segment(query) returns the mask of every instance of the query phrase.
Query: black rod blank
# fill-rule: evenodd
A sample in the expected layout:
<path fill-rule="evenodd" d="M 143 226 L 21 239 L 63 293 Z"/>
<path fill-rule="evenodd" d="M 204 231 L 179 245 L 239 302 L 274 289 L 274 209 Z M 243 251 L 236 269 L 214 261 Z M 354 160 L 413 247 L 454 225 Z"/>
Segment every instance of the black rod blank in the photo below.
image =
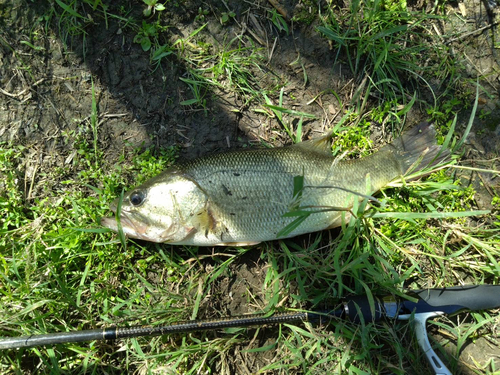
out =
<path fill-rule="evenodd" d="M 308 321 L 321 319 L 322 313 L 295 312 L 293 313 L 278 313 L 270 316 L 266 316 L 261 314 L 237 316 L 217 319 L 188 321 L 164 326 L 149 326 L 115 327 L 86 330 L 35 335 L 30 335 L 0 339 L 0 349 L 8 349 L 23 348 L 47 345 L 81 342 L 99 340 L 112 340 L 126 338 L 145 336 L 155 336 L 176 333 L 182 333 L 237 327 L 242 327 L 290 323 L 298 321 Z M 342 313 L 342 311 L 328 313 L 329 317 Z"/>
<path fill-rule="evenodd" d="M 474 311 L 491 309 L 500 307 L 500 285 L 472 285 L 466 286 L 410 291 L 406 292 L 413 297 L 414 301 L 397 299 L 391 296 L 370 300 L 367 295 L 354 296 L 344 300 L 337 309 L 309 312 L 301 312 L 279 313 L 269 316 L 262 314 L 246 315 L 207 320 L 198 320 L 182 322 L 169 325 L 122 327 L 112 327 L 108 328 L 25 336 L 0 339 L 0 349 L 10 349 L 96 340 L 110 340 L 143 336 L 155 336 L 176 333 L 181 333 L 237 327 L 242 327 L 290 323 L 300 321 L 321 322 L 335 317 L 347 319 L 353 322 L 369 321 L 377 321 L 385 317 L 396 320 L 401 315 L 405 316 L 430 312 L 440 312 L 444 314 L 454 314 L 464 310 Z"/>

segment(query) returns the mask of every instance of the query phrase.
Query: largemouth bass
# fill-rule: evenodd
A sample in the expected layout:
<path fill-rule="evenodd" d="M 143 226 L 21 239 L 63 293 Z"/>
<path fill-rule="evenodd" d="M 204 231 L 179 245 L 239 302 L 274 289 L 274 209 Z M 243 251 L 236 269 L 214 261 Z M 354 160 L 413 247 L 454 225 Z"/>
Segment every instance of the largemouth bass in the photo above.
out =
<path fill-rule="evenodd" d="M 331 135 L 285 147 L 270 149 L 250 149 L 216 154 L 177 164 L 125 194 L 121 205 L 120 222 L 124 232 L 128 237 L 157 242 L 202 246 L 225 245 L 247 245 L 277 239 L 279 232 L 296 218 L 282 216 L 294 207 L 313 212 L 284 238 L 340 226 L 342 211 L 352 207 L 354 202 L 374 193 L 390 182 L 411 170 L 416 171 L 446 158 L 450 153 L 435 143 L 435 130 L 427 123 L 421 123 L 370 156 L 360 159 L 336 162 L 331 151 Z M 118 232 L 118 225 L 114 216 L 100 220 L 103 226 Z M 294 180 L 295 176 L 302 176 L 303 187 L 300 194 L 294 194 Z M 119 202 L 117 198 L 109 208 L 116 213 Z"/>

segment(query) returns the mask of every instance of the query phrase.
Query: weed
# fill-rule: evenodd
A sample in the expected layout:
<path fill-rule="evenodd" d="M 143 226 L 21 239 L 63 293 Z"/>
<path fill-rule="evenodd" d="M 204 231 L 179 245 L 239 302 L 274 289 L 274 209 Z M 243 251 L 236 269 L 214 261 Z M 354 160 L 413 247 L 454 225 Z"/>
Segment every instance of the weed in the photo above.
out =
<path fill-rule="evenodd" d="M 271 101 L 264 92 L 263 95 L 266 101 L 266 107 L 271 109 L 272 113 L 283 127 L 286 132 L 291 139 L 294 143 L 298 143 L 302 141 L 302 123 L 304 118 L 315 118 L 315 116 L 307 113 L 291 110 L 283 107 L 283 102 L 284 88 L 281 88 L 279 98 L 278 106 L 273 105 Z M 289 115 L 299 118 L 295 131 L 293 130 L 292 123 L 284 116 Z M 270 114 L 266 112 L 264 113 Z"/>
<path fill-rule="evenodd" d="M 174 48 L 170 46 L 167 44 L 159 46 L 155 48 L 151 58 L 152 61 L 155 66 L 154 70 L 158 69 L 161 65 L 163 59 L 168 56 L 174 53 Z"/>
<path fill-rule="evenodd" d="M 213 54 L 208 53 L 205 45 L 195 49 L 189 41 L 193 37 L 205 27 L 205 25 L 191 34 L 188 38 L 176 41 L 175 45 L 183 52 L 183 59 L 187 65 L 187 77 L 180 77 L 182 81 L 188 84 L 194 97 L 190 99 L 182 101 L 180 105 L 196 105 L 206 109 L 206 95 L 211 90 L 223 88 L 234 91 L 240 95 L 246 105 L 251 101 L 259 96 L 261 91 L 255 79 L 253 71 L 259 68 L 260 55 L 258 54 L 259 50 L 254 48 L 242 47 L 237 39 L 233 39 L 226 44 L 222 45 L 220 50 Z M 190 46 L 192 49 L 186 49 L 185 46 Z M 204 64 L 204 68 L 199 67 Z M 238 44 L 234 47 L 233 48 L 233 44 Z"/>
<path fill-rule="evenodd" d="M 407 80 L 414 77 L 422 78 L 420 73 L 422 70 L 420 62 L 423 55 L 433 53 L 433 47 L 423 41 L 420 26 L 431 16 L 411 14 L 404 9 L 400 10 L 386 10 L 383 4 L 378 1 L 371 2 L 353 1 L 345 15 L 339 18 L 338 13 L 330 12 L 323 25 L 317 28 L 326 37 L 332 41 L 334 47 L 337 51 L 337 59 L 341 57 L 341 52 L 345 53 L 345 57 L 350 68 L 356 76 L 367 77 L 370 82 L 369 89 L 374 88 L 381 100 L 392 100 L 405 101 L 404 93 L 406 92 Z M 424 84 L 426 79 L 420 79 Z"/>
<path fill-rule="evenodd" d="M 301 2 L 301 6 L 297 7 L 292 17 L 292 21 L 296 23 L 301 23 L 307 25 L 311 25 L 317 19 L 319 14 L 321 14 L 321 6 L 318 2 L 310 0 L 305 0 Z"/>
<path fill-rule="evenodd" d="M 62 40 L 66 42 L 75 36 L 82 37 L 85 45 L 86 33 L 85 26 L 92 21 L 78 12 L 78 1 L 73 1 L 66 3 L 61 0 L 54 0 L 58 6 L 52 8 L 58 19 L 59 30 L 62 36 Z"/>
<path fill-rule="evenodd" d="M 401 11 L 407 11 L 407 1 L 405 0 L 395 0 L 397 1 L 391 0 L 385 0 L 381 1 L 381 8 L 388 11 L 392 11 L 396 12 Z"/>
<path fill-rule="evenodd" d="M 147 6 L 143 11 L 143 15 L 148 18 L 152 14 L 157 11 L 160 12 L 166 9 L 164 5 L 164 4 L 159 3 L 158 0 L 143 0 L 143 1 Z"/>
<path fill-rule="evenodd" d="M 142 26 L 135 36 L 133 42 L 141 45 L 142 49 L 146 52 L 150 50 L 152 46 L 155 46 L 155 51 L 152 58 L 154 62 L 158 62 L 160 53 L 157 53 L 156 51 L 163 49 L 158 40 L 160 34 L 169 28 L 161 25 L 160 18 L 160 13 L 159 13 L 156 21 L 149 23 L 143 20 L 142 22 Z M 148 17 L 152 15 L 152 13 L 164 11 L 166 9 L 164 5 L 158 2 L 158 0 L 142 0 L 148 6 L 143 12 L 144 16 Z"/>
<path fill-rule="evenodd" d="M 0 308 L 1 336 L 67 331 L 116 325 L 167 324 L 199 317 L 219 317 L 231 312 L 220 302 L 222 293 L 230 301 L 242 277 L 237 267 L 256 263 L 256 287 L 239 290 L 248 309 L 269 312 L 334 306 L 342 296 L 356 294 L 404 295 L 404 289 L 472 283 L 497 283 L 500 279 L 499 253 L 500 234 L 499 197 L 493 197 L 494 215 L 476 209 L 473 187 L 462 185 L 453 172 L 463 166 L 453 162 L 406 180 L 395 181 L 375 196 L 381 204 L 369 205 L 370 197 L 351 208 L 356 215 L 345 219 L 341 229 L 267 243 L 248 248 L 211 250 L 127 241 L 98 226 L 100 217 L 108 215 L 109 203 L 126 189 L 158 174 L 175 161 L 176 150 L 128 149 L 111 165 L 103 160 L 96 89 L 92 82 L 92 101 L 88 118 L 62 137 L 75 154 L 68 162 L 35 175 L 31 184 L 26 163 L 29 147 L 0 143 L 0 274 L 2 297 Z M 232 373 L 238 360 L 229 360 L 234 355 L 269 361 L 257 371 L 273 373 L 421 373 L 428 371 L 408 325 L 388 322 L 353 324 L 334 320 L 327 326 L 291 325 L 122 340 L 115 343 L 70 344 L 0 353 L 0 372 L 79 373 L 100 372 Z M 443 81 L 451 76 L 451 88 L 443 87 L 428 113 L 440 132 L 439 141 L 456 151 L 463 145 L 471 125 L 460 140 L 447 130 L 455 128 L 457 112 L 467 104 L 471 93 L 458 74 L 458 64 L 433 44 L 423 25 L 431 16 L 409 14 L 404 1 L 367 2 L 353 1 L 347 13 L 332 7 L 319 31 L 330 40 L 339 60 L 344 58 L 358 78 L 367 79 L 354 98 L 366 102 L 360 107 L 334 94 L 345 112 L 333 130 L 337 138 L 332 151 L 338 156 L 356 157 L 374 152 L 369 132 L 374 121 L 398 133 L 412 104 L 423 103 L 418 88 L 432 77 Z M 120 3 L 119 15 L 111 14 L 103 2 L 96 0 L 58 0 L 40 22 L 56 23 L 63 38 L 86 37 L 91 23 L 113 17 L 137 33 L 136 42 L 148 53 L 156 69 L 169 56 L 180 62 L 187 73 L 181 78 L 190 89 L 191 97 L 180 104 L 206 108 L 211 95 L 219 89 L 237 93 L 246 105 L 270 117 L 280 133 L 296 143 L 304 139 L 303 121 L 316 118 L 305 111 L 287 108 L 282 85 L 270 92 L 258 81 L 262 66 L 260 51 L 243 36 L 219 44 L 208 44 L 203 31 L 210 12 L 199 8 L 196 20 L 205 24 L 189 35 L 172 43 L 164 41 L 163 5 L 153 0 L 144 1 L 146 21 L 126 18 L 132 10 Z M 463 345 L 484 335 L 494 337 L 489 331 L 498 318 L 486 312 L 472 314 L 460 324 L 444 318 L 432 324 L 458 345 L 445 359 L 453 366 Z M 277 33 L 290 33 L 290 27 L 276 11 L 265 11 Z M 234 16 L 229 11 L 214 20 L 223 24 L 233 23 Z M 298 177 L 293 190 L 299 203 L 303 185 Z M 423 56 L 431 56 L 429 68 L 422 69 Z M 365 112 L 367 98 L 378 98 Z M 30 194 L 31 185 L 39 186 L 37 194 Z M 30 39 L 27 49 L 39 46 Z M 304 83 L 310 83 L 304 68 Z M 221 286 L 228 284 L 229 296 Z"/>
<path fill-rule="evenodd" d="M 25 224 L 27 219 L 23 213 L 23 195 L 20 189 L 20 181 L 14 167 L 20 161 L 25 147 L 20 146 L 14 147 L 4 144 L 0 144 L 1 149 L 0 156 L 0 174 L 1 178 L 0 189 L 0 193 L 1 220 L 2 224 L 1 229 L 4 231 L 12 230 Z"/>
<path fill-rule="evenodd" d="M 370 136 L 372 122 L 366 120 L 362 120 L 355 126 L 339 127 L 336 132 L 336 137 L 335 137 L 333 155 L 339 155 L 343 154 L 343 157 L 361 156 L 365 156 L 371 153 L 372 143 Z"/>
<path fill-rule="evenodd" d="M 19 333 L 55 331 L 61 328 L 58 322 L 72 319 L 76 328 L 95 324 L 93 316 L 109 322 L 121 317 L 137 318 L 136 311 L 139 306 L 148 306 L 159 298 L 156 286 L 136 283 L 137 277 L 153 269 L 161 257 L 162 252 L 142 258 L 135 266 L 130 262 L 135 253 L 147 254 L 146 249 L 130 244 L 125 252 L 120 251 L 116 241 L 109 243 L 109 238 L 101 228 L 94 228 L 100 217 L 107 213 L 107 201 L 118 194 L 124 183 L 124 175 L 133 172 L 138 175 L 139 180 L 147 178 L 172 162 L 174 153 L 165 151 L 155 158 L 149 150 L 137 153 L 131 166 L 119 167 L 110 172 L 100 163 L 100 150 L 95 149 L 81 138 L 75 138 L 75 148 L 81 151 L 82 165 L 87 166 L 75 178 L 63 182 L 60 188 L 44 192 L 45 196 L 39 196 L 30 202 L 26 201 L 18 183 L 18 178 L 12 171 L 19 169 L 24 148 L 1 145 L 0 152 L 2 183 L 8 195 L 0 194 L 1 215 L 0 244 L 4 291 L 8 293 L 12 302 L 3 303 L 0 313 L 2 326 L 9 325 L 11 330 Z M 168 281 L 177 282 L 180 278 L 180 266 L 174 262 L 168 268 Z M 11 368 L 23 369 L 21 354 L 11 357 Z M 44 368 L 60 369 L 58 362 L 60 358 L 58 353 L 52 363 L 41 364 Z M 68 360 L 75 360 L 78 355 L 68 352 L 63 356 Z M 100 348 L 94 346 L 88 353 L 92 355 L 99 355 Z M 38 353 L 42 358 L 53 349 L 49 348 Z M 16 326 L 16 319 L 24 320 L 27 324 Z M 70 345 L 77 353 L 82 349 L 77 345 Z M 114 286 L 119 279 L 121 287 L 119 292 Z M 130 276 L 122 277 L 124 268 Z M 69 292 L 76 286 L 76 293 Z M 173 303 L 170 299 L 166 307 Z"/>
<path fill-rule="evenodd" d="M 230 11 L 228 12 L 222 12 L 220 18 L 220 23 L 223 24 L 223 25 L 228 23 L 230 19 L 234 18 L 236 15 L 234 12 Z"/>
<path fill-rule="evenodd" d="M 289 29 L 286 21 L 281 14 L 278 13 L 276 9 L 273 8 L 272 10 L 268 10 L 268 13 L 271 21 L 279 32 L 285 31 L 286 35 L 290 34 L 289 33 Z"/>
<path fill-rule="evenodd" d="M 74 39 L 79 39 L 82 45 L 82 54 L 85 59 L 87 47 L 87 28 L 95 24 L 93 17 L 104 19 L 105 27 L 108 28 L 108 18 L 114 18 L 122 23 L 124 28 L 133 24 L 132 19 L 116 14 L 108 13 L 109 5 L 100 0 L 50 0 L 48 3 L 49 7 L 49 11 L 38 18 L 38 23 L 45 23 L 45 32 L 47 32 L 51 23 L 56 24 L 63 43 L 69 48 L 72 44 Z M 126 15 L 131 12 L 121 7 L 122 13 Z"/>
<path fill-rule="evenodd" d="M 209 11 L 200 7 L 199 7 L 197 16 L 195 18 L 195 22 L 201 23 L 205 23 L 205 18 L 209 13 Z"/>
<path fill-rule="evenodd" d="M 186 83 L 189 87 L 194 97 L 190 99 L 184 100 L 179 103 L 180 105 L 189 106 L 193 105 L 202 107 L 206 110 L 207 103 L 206 96 L 208 88 L 207 79 L 196 71 L 192 70 L 188 72 L 188 78 L 180 77 L 180 80 Z"/>
<path fill-rule="evenodd" d="M 159 46 L 158 37 L 159 33 L 167 29 L 167 27 L 161 26 L 159 21 L 151 23 L 147 23 L 146 21 L 142 21 L 142 26 L 139 30 L 133 41 L 141 45 L 142 49 L 146 52 L 151 49 L 152 45 Z"/>
<path fill-rule="evenodd" d="M 223 45 L 219 52 L 211 57 L 213 64 L 211 68 L 204 70 L 212 73 L 214 79 L 227 89 L 234 90 L 244 98 L 244 104 L 246 105 L 258 96 L 261 90 L 256 81 L 254 72 L 260 70 L 259 64 L 261 59 L 258 48 L 253 47 L 242 47 L 240 43 L 236 38 Z M 233 47 L 234 43 L 237 46 Z"/>

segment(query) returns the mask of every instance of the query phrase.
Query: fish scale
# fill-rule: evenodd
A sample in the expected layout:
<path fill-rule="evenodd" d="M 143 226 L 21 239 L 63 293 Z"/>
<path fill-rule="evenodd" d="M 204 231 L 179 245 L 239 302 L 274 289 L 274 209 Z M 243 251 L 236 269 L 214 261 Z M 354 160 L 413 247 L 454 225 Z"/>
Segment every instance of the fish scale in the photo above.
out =
<path fill-rule="evenodd" d="M 410 169 L 417 170 L 442 160 L 450 154 L 435 144 L 435 132 L 431 125 L 423 123 L 407 132 L 372 155 L 361 159 L 338 161 L 331 155 L 331 136 L 303 142 L 292 146 L 270 149 L 250 149 L 216 154 L 178 164 L 124 195 L 120 216 L 124 232 L 127 236 L 151 241 L 203 246 L 253 244 L 278 238 L 278 233 L 296 218 L 282 216 L 299 205 L 302 211 L 311 211 L 310 215 L 285 237 L 291 237 L 341 225 L 341 212 L 351 208 L 355 201 L 372 194 Z M 295 176 L 303 176 L 303 188 L 299 201 L 294 195 L 294 180 Z M 102 224 L 114 230 L 119 229 L 113 218 L 103 218 Z M 110 207 L 115 211 L 118 204 L 116 200 Z"/>
<path fill-rule="evenodd" d="M 186 175 L 197 181 L 200 187 L 210 198 L 210 208 L 220 224 L 219 230 L 213 233 L 221 243 L 230 242 L 241 242 L 247 239 L 258 242 L 277 237 L 278 232 L 296 218 L 282 216 L 290 210 L 293 202 L 294 176 L 304 176 L 304 186 L 334 186 L 343 183 L 334 179 L 335 176 L 344 174 L 347 166 L 344 162 L 334 165 L 332 156 L 297 147 L 281 148 L 277 153 L 272 149 L 222 154 L 181 167 Z M 346 202 L 353 194 L 333 188 L 307 188 L 300 202 L 300 206 L 351 206 Z M 312 214 L 296 229 L 290 233 L 288 237 L 310 232 L 312 228 L 324 229 L 341 216 L 339 212 L 332 211 Z M 366 193 L 366 174 L 358 167 L 359 173 L 345 177 L 350 187 L 362 194 Z M 194 240 L 198 243 L 205 241 L 214 242 L 213 238 L 201 238 L 204 236 L 195 236 Z M 383 174 L 378 175 L 384 180 L 396 178 L 400 171 L 394 171 L 392 176 L 384 178 Z M 350 164 L 369 163 L 371 158 L 366 158 Z M 251 185 L 259 188 L 249 189 Z M 304 209 L 314 211 L 314 208 Z"/>

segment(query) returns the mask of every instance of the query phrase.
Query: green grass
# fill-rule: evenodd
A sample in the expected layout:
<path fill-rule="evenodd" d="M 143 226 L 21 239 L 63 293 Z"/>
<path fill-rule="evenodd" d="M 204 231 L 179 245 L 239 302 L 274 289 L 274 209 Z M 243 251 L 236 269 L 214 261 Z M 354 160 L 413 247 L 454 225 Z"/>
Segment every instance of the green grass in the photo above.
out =
<path fill-rule="evenodd" d="M 184 320 L 225 316 L 231 298 L 245 302 L 244 309 L 250 312 L 314 309 L 337 303 L 339 298 L 356 294 L 403 295 L 405 288 L 438 287 L 464 284 L 500 282 L 500 217 L 476 211 L 473 188 L 457 179 L 457 160 L 416 181 L 396 181 L 376 195 L 381 204 L 366 209 L 367 201 L 352 208 L 356 214 L 337 231 L 317 233 L 292 240 L 275 241 L 248 248 L 199 249 L 195 247 L 149 244 L 127 240 L 125 247 L 116 235 L 98 225 L 100 217 L 109 215 L 108 204 L 124 190 L 141 183 L 175 162 L 176 150 L 133 149 L 126 147 L 114 165 L 105 161 L 99 143 L 99 113 L 93 84 L 92 105 L 88 110 L 89 121 L 82 123 L 82 130 L 66 133 L 76 153 L 70 163 L 25 179 L 28 147 L 12 143 L 0 144 L 0 337 L 76 330 L 117 325 L 168 324 Z M 121 340 L 115 343 L 94 342 L 0 352 L 0 373 L 72 374 L 107 373 L 239 373 L 238 364 L 259 362 L 259 373 L 285 374 L 318 373 L 366 374 L 387 373 L 430 373 L 409 324 L 385 321 L 375 324 L 334 323 L 326 327 L 307 324 Z M 351 103 L 335 126 L 337 141 L 332 152 L 339 157 L 360 157 L 375 151 L 369 137 L 372 121 L 385 124 L 397 134 L 412 104 L 424 102 L 418 94 L 427 87 L 426 79 L 451 72 L 450 56 L 441 56 L 421 25 L 435 16 L 410 14 L 401 3 L 390 5 L 353 2 L 350 9 L 334 9 L 323 17 L 318 31 L 331 41 L 358 80 Z M 184 62 L 188 74 L 183 80 L 192 93 L 181 105 L 207 108 L 207 100 L 219 90 L 226 90 L 241 96 L 245 105 L 275 121 L 276 128 L 293 142 L 299 142 L 304 136 L 303 121 L 314 117 L 306 112 L 284 107 L 282 87 L 262 87 L 255 74 L 264 67 L 258 48 L 244 46 L 236 38 L 220 45 L 207 43 L 204 25 L 172 44 L 165 44 L 167 26 L 161 10 L 153 11 L 158 2 L 150 1 L 142 5 L 151 12 L 147 21 L 128 18 L 129 8 L 118 14 L 110 13 L 101 1 L 56 1 L 56 7 L 47 14 L 46 22 L 56 22 L 63 38 L 86 38 L 85 25 L 92 20 L 81 11 L 94 9 L 94 20 L 118 19 L 133 31 L 154 69 L 161 69 L 166 58 Z M 493 330 L 499 319 L 494 312 L 465 313 L 466 320 L 445 318 L 429 323 L 431 332 L 444 331 L 446 340 L 458 342 L 456 351 L 443 355 L 454 371 L 459 349 L 483 336 L 499 341 Z M 460 146 L 460 137 L 448 134 L 458 109 L 475 94 L 465 82 L 453 82 L 454 87 L 443 91 L 438 100 L 428 104 L 430 116 L 437 122 L 441 141 Z M 272 8 L 265 12 L 282 36 L 292 28 Z M 424 71 L 417 66 L 423 56 L 432 56 L 436 63 Z M 256 275 L 252 283 L 242 276 L 243 265 Z M 498 372 L 492 364 L 489 369 L 475 369 L 479 374 Z M 461 96 L 453 96 L 455 87 L 467 88 Z M 34 183 L 39 180 L 48 181 L 45 186 Z M 205 21 L 210 15 L 200 9 Z M 222 21 L 225 10 L 216 15 Z M 233 21 L 230 15 L 223 27 Z M 498 208 L 500 197 L 493 199 Z"/>
<path fill-rule="evenodd" d="M 330 8 L 323 17 L 323 25 L 317 27 L 318 31 L 331 41 L 331 46 L 336 52 L 336 62 L 341 61 L 346 63 L 358 81 L 359 85 L 353 95 L 352 103 L 357 105 L 358 112 L 366 112 L 366 101 L 369 96 L 377 98 L 377 104 L 381 106 L 392 104 L 396 107 L 400 105 L 405 106 L 412 102 L 415 93 L 428 92 L 434 97 L 434 102 L 429 104 L 435 109 L 438 105 L 436 95 L 428 80 L 437 76 L 447 76 L 448 80 L 454 81 L 456 61 L 451 59 L 449 51 L 440 41 L 434 40 L 434 36 L 428 31 L 432 22 L 441 17 L 428 13 L 410 12 L 406 7 L 406 2 L 385 2 L 376 0 L 368 2 L 357 0 L 350 2 L 349 9 L 340 9 Z M 440 61 L 434 64 L 423 64 L 424 61 Z"/>

